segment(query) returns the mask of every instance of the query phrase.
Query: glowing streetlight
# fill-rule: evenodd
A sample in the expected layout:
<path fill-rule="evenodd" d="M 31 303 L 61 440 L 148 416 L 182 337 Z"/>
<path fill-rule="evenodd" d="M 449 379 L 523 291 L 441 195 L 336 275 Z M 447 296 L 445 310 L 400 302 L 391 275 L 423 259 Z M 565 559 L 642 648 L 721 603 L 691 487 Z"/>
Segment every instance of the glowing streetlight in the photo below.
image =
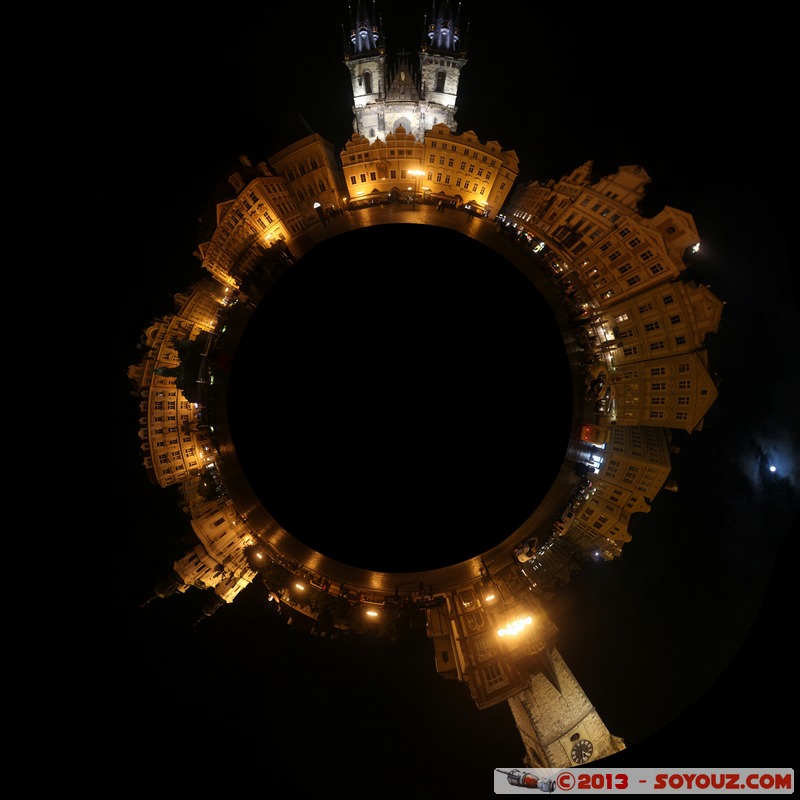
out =
<path fill-rule="evenodd" d="M 515 636 L 524 631 L 527 627 L 531 625 L 533 620 L 531 616 L 528 616 L 524 618 L 515 620 L 497 630 L 498 636 Z"/>
<path fill-rule="evenodd" d="M 426 173 L 422 170 L 409 170 L 407 174 L 414 176 L 416 181 L 416 185 L 413 197 L 413 201 L 412 210 L 415 210 L 416 204 L 416 196 L 419 189 L 419 178 Z"/>

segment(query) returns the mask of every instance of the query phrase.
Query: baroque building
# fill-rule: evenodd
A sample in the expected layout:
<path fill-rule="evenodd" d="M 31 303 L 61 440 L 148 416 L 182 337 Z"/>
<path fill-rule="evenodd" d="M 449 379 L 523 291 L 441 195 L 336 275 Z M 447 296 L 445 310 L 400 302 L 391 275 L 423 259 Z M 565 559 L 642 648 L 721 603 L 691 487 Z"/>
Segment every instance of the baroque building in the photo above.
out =
<path fill-rule="evenodd" d="M 609 431 L 609 439 L 603 454 L 598 460 L 598 468 L 591 491 L 565 522 L 559 531 L 572 552 L 584 558 L 601 557 L 607 561 L 620 555 L 624 544 L 630 541 L 629 524 L 633 513 L 649 513 L 651 501 L 662 488 L 670 473 L 671 466 L 666 433 L 663 428 L 648 426 L 614 426 Z"/>
<path fill-rule="evenodd" d="M 202 349 L 210 345 L 219 308 L 227 302 L 229 288 L 209 279 L 204 279 L 190 290 L 175 296 L 175 313 L 153 321 L 140 338 L 141 361 L 128 367 L 128 376 L 132 395 L 139 399 L 140 418 L 139 434 L 144 465 L 152 483 L 162 487 L 180 484 L 203 468 L 214 456 L 204 404 L 199 401 L 198 388 L 204 380 Z"/>
<path fill-rule="evenodd" d="M 307 222 L 297 206 L 286 179 L 272 170 L 263 161 L 254 167 L 247 156 L 240 156 L 240 165 L 229 172 L 227 178 L 220 183 L 205 213 L 200 219 L 198 244 L 195 254 L 207 271 L 218 281 L 229 287 L 238 288 L 243 277 L 259 263 L 270 249 L 285 243 L 304 229 Z"/>
<path fill-rule="evenodd" d="M 482 142 L 472 130 L 457 135 L 441 124 L 428 131 L 423 141 L 419 141 L 400 126 L 383 141 L 379 139 L 370 143 L 366 137 L 354 134 L 341 153 L 341 162 L 351 207 L 367 204 L 404 201 L 432 203 L 441 202 L 450 208 L 464 208 L 482 216 L 494 219 L 511 191 L 519 171 L 518 159 L 514 151 L 504 151 L 496 141 Z"/>
<path fill-rule="evenodd" d="M 507 218 L 543 241 L 560 259 L 558 276 L 561 282 L 579 301 L 588 302 L 590 298 L 595 307 L 603 308 L 670 278 L 677 278 L 686 268 L 684 257 L 700 240 L 691 214 L 666 207 L 653 218 L 642 217 L 638 212 L 646 187 L 652 180 L 640 166 L 621 166 L 617 173 L 592 181 L 593 162 L 589 161 L 559 180 L 540 184 L 535 181 L 516 188 L 504 211 Z"/>
<path fill-rule="evenodd" d="M 306 224 L 316 222 L 321 215 L 329 215 L 343 210 L 347 195 L 338 152 L 331 143 L 312 130 L 299 114 L 292 114 L 291 127 L 287 121 L 281 127 L 289 141 L 284 142 L 268 158 L 269 166 L 285 180 L 295 206 L 300 211 Z"/>
<path fill-rule="evenodd" d="M 697 431 L 717 395 L 716 378 L 709 372 L 705 338 L 718 330 L 724 304 L 705 286 L 699 286 L 685 276 L 690 257 L 700 246 L 694 219 L 686 212 L 667 206 L 650 218 L 638 213 L 650 178 L 640 166 L 623 166 L 615 173 L 595 180 L 592 174 L 593 162 L 588 161 L 557 181 L 533 182 L 515 188 L 502 213 L 547 264 L 582 320 L 586 320 L 598 363 L 604 365 L 604 400 L 594 421 L 600 425 L 641 425 Z"/>

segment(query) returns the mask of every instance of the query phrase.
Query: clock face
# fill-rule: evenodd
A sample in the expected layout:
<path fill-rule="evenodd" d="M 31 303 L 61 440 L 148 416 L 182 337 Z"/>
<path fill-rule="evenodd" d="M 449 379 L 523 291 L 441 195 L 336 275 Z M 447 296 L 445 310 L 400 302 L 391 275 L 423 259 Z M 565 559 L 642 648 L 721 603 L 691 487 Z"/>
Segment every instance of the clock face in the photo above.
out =
<path fill-rule="evenodd" d="M 591 758 L 593 751 L 593 745 L 588 739 L 581 739 L 573 745 L 571 752 L 571 759 L 577 764 L 582 764 L 587 762 Z"/>

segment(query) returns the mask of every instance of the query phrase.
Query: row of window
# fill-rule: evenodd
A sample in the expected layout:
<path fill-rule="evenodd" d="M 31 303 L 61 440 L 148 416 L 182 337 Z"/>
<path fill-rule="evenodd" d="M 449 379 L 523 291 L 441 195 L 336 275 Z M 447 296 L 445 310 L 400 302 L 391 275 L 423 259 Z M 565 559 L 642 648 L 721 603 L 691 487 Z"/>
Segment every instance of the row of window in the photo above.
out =
<path fill-rule="evenodd" d="M 474 150 L 471 153 L 471 157 L 476 160 L 480 159 L 484 163 L 488 163 L 489 156 Z M 431 139 L 429 142 L 431 149 L 436 149 L 439 141 Z M 465 157 L 470 157 L 470 148 L 464 146 L 462 153 Z M 449 143 L 449 150 L 452 152 L 457 152 L 457 144 Z M 448 149 L 448 142 L 441 142 L 441 149 L 446 150 Z M 491 166 L 496 166 L 496 159 L 491 159 Z"/>
<path fill-rule="evenodd" d="M 365 145 L 362 152 L 350 153 L 348 159 L 351 164 L 363 161 L 376 161 L 372 146 Z M 401 150 L 389 149 L 389 157 L 394 158 L 413 157 L 414 153 L 411 149 L 406 150 L 400 149 Z"/>
<path fill-rule="evenodd" d="M 459 170 L 463 172 L 465 170 L 470 174 L 475 173 L 476 167 L 474 163 L 467 164 L 467 162 L 463 161 L 460 163 Z M 484 173 L 484 168 L 478 165 L 477 170 L 477 177 L 483 177 Z M 447 159 L 447 165 L 449 168 L 453 168 L 455 164 L 455 160 L 452 158 Z M 434 154 L 429 155 L 429 164 L 436 164 L 436 158 Z M 441 155 L 438 160 L 438 164 L 445 167 L 445 158 Z M 490 170 L 486 172 L 486 180 L 490 180 L 492 176 L 492 171 Z"/>
<path fill-rule="evenodd" d="M 624 356 L 631 357 L 639 355 L 641 351 L 638 345 L 629 345 L 622 348 Z M 666 344 L 665 340 L 661 339 L 650 343 L 649 344 L 649 350 L 651 353 L 660 351 L 666 349 Z M 687 343 L 687 339 L 685 335 L 680 335 L 675 337 L 674 336 L 675 346 L 680 347 Z"/>
<path fill-rule="evenodd" d="M 319 166 L 314 156 L 309 157 L 309 167 L 311 171 L 318 169 Z M 289 181 L 294 181 L 296 177 L 294 169 L 289 168 L 286 172 L 286 176 Z M 306 165 L 299 163 L 296 168 L 300 176 L 306 175 Z"/>
<path fill-rule="evenodd" d="M 471 189 L 469 180 L 464 180 L 462 185 L 462 176 L 456 178 L 454 186 L 483 196 L 487 187 L 481 186 L 477 181 L 473 183 Z M 359 183 L 368 183 L 366 172 L 358 175 L 350 175 L 350 182 L 351 186 L 355 186 Z M 435 182 L 439 185 L 450 185 L 451 181 L 451 177 L 449 174 L 444 176 L 437 172 Z M 369 182 L 377 182 L 377 176 L 375 172 L 369 172 Z M 390 180 L 397 180 L 395 170 L 390 170 Z M 499 187 L 500 191 L 505 190 L 505 182 L 502 182 Z M 433 176 L 429 173 L 428 180 L 433 181 Z M 401 174 L 401 181 L 405 177 Z M 402 169 L 401 173 L 406 172 Z"/>
<path fill-rule="evenodd" d="M 610 207 L 603 207 L 601 203 L 595 203 L 591 209 L 592 212 L 597 213 L 602 217 L 609 217 L 611 222 L 616 222 L 621 216 L 617 213 L 612 213 L 613 209 Z M 585 207 L 590 203 L 590 198 L 586 198 L 581 202 L 581 206 Z"/>

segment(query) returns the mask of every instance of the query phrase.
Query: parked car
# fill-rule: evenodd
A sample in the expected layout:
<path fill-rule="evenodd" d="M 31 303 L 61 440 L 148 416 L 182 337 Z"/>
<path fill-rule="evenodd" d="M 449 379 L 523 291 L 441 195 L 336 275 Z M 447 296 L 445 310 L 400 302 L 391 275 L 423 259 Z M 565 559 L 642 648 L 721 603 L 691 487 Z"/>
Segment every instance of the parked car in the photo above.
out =
<path fill-rule="evenodd" d="M 538 538 L 533 538 L 520 543 L 514 550 L 514 556 L 519 563 L 525 563 L 535 557 L 538 546 Z"/>

